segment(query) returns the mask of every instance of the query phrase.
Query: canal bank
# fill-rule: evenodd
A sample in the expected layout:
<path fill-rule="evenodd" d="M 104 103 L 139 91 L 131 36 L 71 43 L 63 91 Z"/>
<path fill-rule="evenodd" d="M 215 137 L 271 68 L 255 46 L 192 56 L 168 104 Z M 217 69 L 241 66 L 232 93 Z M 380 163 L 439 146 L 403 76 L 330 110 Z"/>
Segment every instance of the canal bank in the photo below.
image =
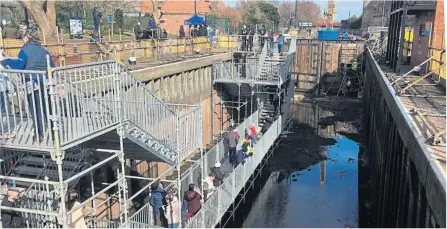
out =
<path fill-rule="evenodd" d="M 364 150 L 363 141 L 363 105 L 358 100 L 352 99 L 335 100 L 330 98 L 320 99 L 301 96 L 297 96 L 294 101 L 300 101 L 293 105 L 293 123 L 289 134 L 283 136 L 284 138 L 264 169 L 261 177 L 257 180 L 251 193 L 246 196 L 245 204 L 239 208 L 236 213 L 237 217 L 225 226 L 230 227 L 357 227 L 362 226 L 359 210 L 363 208 L 364 198 L 359 197 L 359 170 L 359 157 Z"/>

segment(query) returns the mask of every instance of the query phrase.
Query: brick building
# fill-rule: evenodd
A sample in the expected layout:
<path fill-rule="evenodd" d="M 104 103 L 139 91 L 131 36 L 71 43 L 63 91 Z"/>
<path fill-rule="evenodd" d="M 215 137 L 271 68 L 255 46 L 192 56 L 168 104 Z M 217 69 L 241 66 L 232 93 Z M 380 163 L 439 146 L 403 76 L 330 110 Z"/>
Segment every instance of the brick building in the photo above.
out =
<path fill-rule="evenodd" d="M 161 19 L 164 21 L 160 25 L 160 27 L 165 29 L 170 34 L 178 34 L 180 25 L 183 25 L 185 20 L 186 20 L 193 16 L 195 12 L 195 4 L 197 14 L 203 16 L 211 12 L 210 6 L 211 2 L 208 0 L 184 1 L 186 0 L 178 1 L 180 0 L 166 0 L 166 2 L 161 9 L 162 15 Z M 152 1 L 148 0 L 141 0 L 140 5 L 142 14 L 146 13 L 153 14 L 152 5 Z M 188 32 L 187 26 L 184 31 Z"/>
<path fill-rule="evenodd" d="M 414 31 L 413 37 L 413 41 L 411 49 L 411 58 L 410 65 L 418 65 L 432 56 L 438 55 L 437 59 L 442 62 L 445 56 L 439 58 L 440 49 L 445 49 L 444 2 L 443 0 L 420 0 L 411 2 L 401 1 L 390 1 L 391 5 L 390 21 L 388 28 L 389 31 L 388 36 L 387 54 L 386 59 L 389 61 L 390 67 L 396 70 L 398 65 L 402 63 L 403 57 L 403 43 L 405 33 L 402 24 L 413 27 Z M 422 72 L 427 72 L 427 70 L 437 64 L 430 61 L 429 64 L 422 68 Z M 409 16 L 413 18 L 411 25 L 407 24 Z"/>
<path fill-rule="evenodd" d="M 426 10 L 410 10 L 406 13 L 414 15 L 414 22 L 412 26 L 414 30 L 413 38 L 413 42 L 411 60 L 410 65 L 418 65 L 427 59 L 431 55 L 429 52 L 431 47 L 439 49 L 445 49 L 445 40 L 444 5 L 444 0 L 438 0 L 436 1 L 424 1 L 424 6 Z"/>

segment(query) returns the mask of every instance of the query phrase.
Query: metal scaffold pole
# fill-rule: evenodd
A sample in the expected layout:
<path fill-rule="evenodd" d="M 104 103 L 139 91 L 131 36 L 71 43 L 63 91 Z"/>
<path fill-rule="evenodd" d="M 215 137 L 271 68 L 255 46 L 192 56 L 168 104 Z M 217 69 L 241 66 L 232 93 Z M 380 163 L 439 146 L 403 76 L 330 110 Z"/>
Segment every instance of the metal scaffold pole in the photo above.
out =
<path fill-rule="evenodd" d="M 181 201 L 181 168 L 180 161 L 181 163 L 180 144 L 180 132 L 179 125 L 180 125 L 179 121 L 179 117 L 177 115 L 176 120 L 176 151 L 178 156 L 176 164 L 177 170 L 177 187 L 179 198 L 178 200 Z M 180 220 L 179 219 L 180 225 L 182 221 L 181 216 L 182 209 L 181 204 L 179 204 Z"/>
<path fill-rule="evenodd" d="M 57 96 L 53 79 L 52 67 L 50 65 L 50 57 L 48 54 L 46 57 L 47 65 L 48 83 L 49 89 L 49 93 L 52 111 L 51 112 L 52 116 L 51 119 L 53 123 L 53 129 L 55 150 L 51 157 L 56 160 L 58 173 L 59 185 L 58 190 L 60 197 L 60 208 L 59 212 L 61 221 L 61 225 L 65 228 L 68 227 L 66 211 L 66 195 L 65 197 L 66 190 L 63 177 L 63 171 L 62 164 L 63 156 L 64 152 L 60 149 L 59 128 L 58 130 L 59 125 L 56 113 L 56 104 Z"/>

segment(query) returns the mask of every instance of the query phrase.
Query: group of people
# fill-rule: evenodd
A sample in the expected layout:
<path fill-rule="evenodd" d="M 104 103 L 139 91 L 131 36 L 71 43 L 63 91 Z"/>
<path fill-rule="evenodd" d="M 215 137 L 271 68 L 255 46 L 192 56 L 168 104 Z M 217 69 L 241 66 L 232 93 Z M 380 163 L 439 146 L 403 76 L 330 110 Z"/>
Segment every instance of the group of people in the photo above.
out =
<path fill-rule="evenodd" d="M 254 29 L 245 25 L 243 25 L 239 35 L 241 36 L 240 38 L 242 42 L 241 49 L 241 51 L 245 51 L 252 52 L 253 46 L 253 40 L 255 33 Z"/>
<path fill-rule="evenodd" d="M 245 164 L 245 159 L 254 155 L 253 146 L 257 141 L 257 133 L 256 128 L 253 123 L 249 128 L 245 130 L 245 134 L 244 139 L 240 140 L 241 136 L 237 129 L 234 129 L 227 134 L 226 139 L 228 146 L 228 153 L 229 161 L 235 169 L 239 164 Z M 238 145 L 241 147 L 238 149 Z"/>
<path fill-rule="evenodd" d="M 149 23 L 148 27 L 145 31 L 141 26 L 141 23 L 139 22 L 138 21 L 134 28 L 134 33 L 135 37 L 137 40 L 153 38 L 154 39 L 166 39 L 168 38 L 168 34 L 166 30 L 161 28 L 160 25 L 156 25 L 152 23 L 153 19 L 149 21 Z"/>
<path fill-rule="evenodd" d="M 269 57 L 273 56 L 275 48 L 275 44 L 277 45 L 279 54 L 282 55 L 283 51 L 284 53 L 285 37 L 281 34 L 277 34 L 273 32 L 272 32 L 268 35 L 268 39 L 270 44 Z"/>
<path fill-rule="evenodd" d="M 181 204 L 177 196 L 177 189 L 170 189 L 169 192 L 165 191 L 163 185 L 160 181 L 156 187 L 151 193 L 149 203 L 153 210 L 153 221 L 155 226 L 171 228 L 178 228 L 180 223 L 180 217 L 183 224 L 182 227 L 184 227 L 189 218 L 194 216 L 201 209 L 203 202 L 203 198 L 199 188 L 193 184 L 190 184 L 187 191 L 184 194 L 183 199 Z"/>
<path fill-rule="evenodd" d="M 199 37 L 208 36 L 209 32 L 209 28 L 202 24 L 203 25 L 197 25 L 189 26 L 190 37 Z M 180 38 L 185 37 L 185 33 L 183 25 L 180 25 L 179 34 L 179 36 Z"/>
<path fill-rule="evenodd" d="M 13 24 L 11 21 L 6 21 L 4 25 L 3 27 L 2 25 L 2 38 L 5 39 L 22 39 L 23 36 L 25 31 L 26 31 L 27 26 L 25 22 L 21 22 L 18 26 L 18 27 L 14 25 Z"/>

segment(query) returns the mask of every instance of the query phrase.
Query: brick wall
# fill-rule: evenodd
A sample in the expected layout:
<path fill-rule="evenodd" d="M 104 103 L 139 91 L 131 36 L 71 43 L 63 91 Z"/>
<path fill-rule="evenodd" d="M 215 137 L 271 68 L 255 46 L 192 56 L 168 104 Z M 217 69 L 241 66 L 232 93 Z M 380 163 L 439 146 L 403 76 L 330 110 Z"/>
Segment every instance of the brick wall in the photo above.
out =
<path fill-rule="evenodd" d="M 444 0 L 438 0 L 437 2 L 433 31 L 433 40 L 432 47 L 439 48 L 445 48 L 445 29 L 444 8 Z"/>
<path fill-rule="evenodd" d="M 161 11 L 164 15 L 160 18 L 165 20 L 165 22 L 161 23 L 160 27 L 164 29 L 170 34 L 174 34 L 178 35 L 180 25 L 184 25 L 184 21 L 188 19 L 194 15 L 194 1 L 188 0 L 178 1 L 180 0 L 167 0 L 165 4 L 162 6 Z M 197 14 L 202 16 L 210 13 L 210 0 L 196 0 L 196 6 Z M 152 14 L 152 1 L 146 0 L 142 0 L 140 3 L 140 7 L 143 14 L 146 13 Z M 185 32 L 188 33 L 188 28 L 186 25 Z M 143 25 L 147 27 L 147 24 Z"/>

